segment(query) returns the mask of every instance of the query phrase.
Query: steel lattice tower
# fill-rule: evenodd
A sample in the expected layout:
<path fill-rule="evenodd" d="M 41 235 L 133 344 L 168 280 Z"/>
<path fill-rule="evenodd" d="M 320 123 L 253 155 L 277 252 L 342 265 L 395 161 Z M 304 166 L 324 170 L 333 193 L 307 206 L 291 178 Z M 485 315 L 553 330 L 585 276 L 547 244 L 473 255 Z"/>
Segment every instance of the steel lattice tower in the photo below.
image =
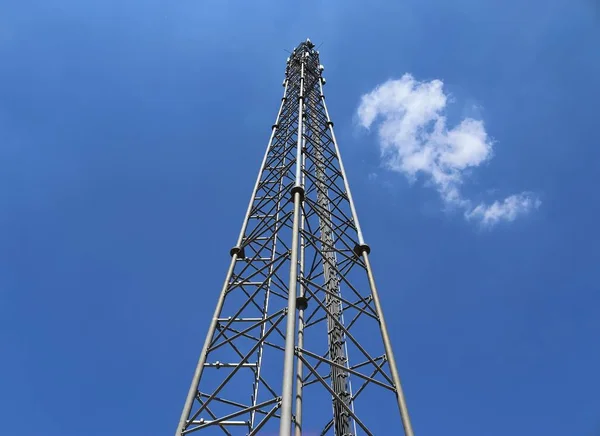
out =
<path fill-rule="evenodd" d="M 372 435 L 413 434 L 401 385 L 369 259 L 370 248 L 363 239 L 323 91 L 323 67 L 313 44 L 308 39 L 295 48 L 288 60 L 283 84 L 284 93 L 236 245 L 230 250 L 231 260 L 175 436 L 193 433 L 237 435 Z"/>

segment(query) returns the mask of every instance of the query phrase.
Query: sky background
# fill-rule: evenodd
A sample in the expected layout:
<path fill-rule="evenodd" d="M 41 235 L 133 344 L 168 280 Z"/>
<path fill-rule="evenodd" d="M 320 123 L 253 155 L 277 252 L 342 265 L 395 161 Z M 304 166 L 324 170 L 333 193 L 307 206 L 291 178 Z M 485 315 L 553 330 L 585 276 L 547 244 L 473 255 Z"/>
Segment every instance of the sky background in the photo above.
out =
<path fill-rule="evenodd" d="M 0 434 L 32 436 L 158 436 L 174 432 L 238 232 L 281 96 L 286 53 L 308 36 L 319 45 L 328 83 L 325 90 L 366 240 L 372 247 L 372 261 L 417 435 L 600 435 L 600 316 L 599 184 L 600 4 L 594 0 L 438 0 L 285 2 L 126 0 L 83 1 L 9 0 L 0 3 Z M 357 111 L 362 97 L 389 79 L 399 79 L 408 72 L 420 83 L 439 79 L 450 99 L 443 111 L 451 128 L 467 116 L 482 121 L 493 144 L 493 157 L 464 173 L 461 193 L 474 201 L 492 202 L 523 191 L 531 191 L 542 204 L 516 220 L 484 228 L 446 205 L 424 176 L 411 181 L 385 164 L 376 132 L 362 129 Z"/>

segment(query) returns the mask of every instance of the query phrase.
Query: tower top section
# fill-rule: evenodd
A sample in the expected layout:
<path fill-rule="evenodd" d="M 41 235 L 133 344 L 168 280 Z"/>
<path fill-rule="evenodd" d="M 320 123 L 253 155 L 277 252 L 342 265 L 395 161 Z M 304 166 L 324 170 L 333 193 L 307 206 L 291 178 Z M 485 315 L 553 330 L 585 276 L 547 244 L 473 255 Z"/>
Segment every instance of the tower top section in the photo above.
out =
<path fill-rule="evenodd" d="M 315 48 L 315 44 L 308 38 L 296 46 L 292 51 L 290 57 L 287 58 L 286 73 L 288 75 L 290 74 L 290 70 L 299 69 L 301 65 L 304 65 L 307 73 L 312 70 L 314 75 L 318 77 L 324 68 L 322 66 L 319 61 L 319 53 Z"/>

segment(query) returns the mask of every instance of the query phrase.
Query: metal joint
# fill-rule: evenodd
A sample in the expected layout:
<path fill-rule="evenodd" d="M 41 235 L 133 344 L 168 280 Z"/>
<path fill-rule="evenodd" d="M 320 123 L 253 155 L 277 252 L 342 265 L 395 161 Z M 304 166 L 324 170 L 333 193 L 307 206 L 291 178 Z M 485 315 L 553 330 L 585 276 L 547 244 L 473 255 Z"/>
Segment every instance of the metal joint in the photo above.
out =
<path fill-rule="evenodd" d="M 245 254 L 244 247 L 240 246 L 236 246 L 230 249 L 230 256 L 232 257 L 237 254 L 237 258 L 239 259 L 243 259 L 245 258 Z"/>
<path fill-rule="evenodd" d="M 300 296 L 296 298 L 296 308 L 299 310 L 306 310 L 308 306 L 308 299 L 304 297 Z"/>
<path fill-rule="evenodd" d="M 301 186 L 293 186 L 291 190 L 291 199 L 293 200 L 296 193 L 299 193 L 300 195 L 300 201 L 302 202 L 304 199 L 305 191 L 303 187 Z"/>
<path fill-rule="evenodd" d="M 370 254 L 370 250 L 371 252 L 369 245 L 365 244 L 356 244 L 353 250 L 355 254 L 359 257 L 364 253 Z"/>

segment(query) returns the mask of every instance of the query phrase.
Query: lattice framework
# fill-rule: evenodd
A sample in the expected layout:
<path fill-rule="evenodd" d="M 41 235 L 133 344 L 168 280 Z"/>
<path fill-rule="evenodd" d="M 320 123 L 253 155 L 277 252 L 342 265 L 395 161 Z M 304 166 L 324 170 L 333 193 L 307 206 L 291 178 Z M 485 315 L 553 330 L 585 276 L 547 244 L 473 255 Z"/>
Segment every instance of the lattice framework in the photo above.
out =
<path fill-rule="evenodd" d="M 397 434 L 399 430 L 398 409 L 405 435 L 413 434 L 369 260 L 370 249 L 363 239 L 323 92 L 324 80 L 318 52 L 308 39 L 295 48 L 287 62 L 283 96 L 237 243 L 230 251 L 231 261 L 175 436 L 195 433 L 236 435 L 279 434 L 283 436 L 309 434 L 345 436 L 364 434 Z M 391 402 L 398 405 L 395 415 L 372 413 L 372 402 Z"/>

